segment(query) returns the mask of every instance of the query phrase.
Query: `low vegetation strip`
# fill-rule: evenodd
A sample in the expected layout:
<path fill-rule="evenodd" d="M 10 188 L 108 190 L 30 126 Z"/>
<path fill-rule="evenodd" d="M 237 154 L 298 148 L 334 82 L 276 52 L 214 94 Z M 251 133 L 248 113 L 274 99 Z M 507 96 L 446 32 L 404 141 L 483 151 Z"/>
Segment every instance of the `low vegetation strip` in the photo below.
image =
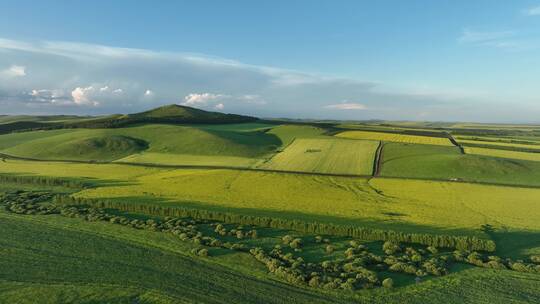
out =
<path fill-rule="evenodd" d="M 514 159 L 534 161 L 540 161 L 540 153 L 535 153 L 516 151 L 496 149 L 489 148 L 475 147 L 466 147 L 465 150 L 467 154 L 481 155 L 486 156 L 502 158 L 510 159 Z"/>
<path fill-rule="evenodd" d="M 382 168 L 383 161 L 383 155 L 384 143 L 380 141 L 376 151 L 375 158 L 375 159 L 373 163 L 373 176 L 375 177 L 379 176 Z"/>
<path fill-rule="evenodd" d="M 378 143 L 375 141 L 357 141 L 341 139 L 328 138 L 328 139 L 319 138 L 307 139 L 304 138 L 296 140 L 282 152 L 277 154 L 269 161 L 261 166 L 261 168 L 276 170 L 339 174 L 349 174 L 368 175 L 372 173 L 372 168 Z"/>
<path fill-rule="evenodd" d="M 523 152 L 536 153 L 540 153 L 540 146 L 527 145 L 507 144 L 502 143 L 502 144 L 490 142 L 474 141 L 459 141 L 462 146 L 469 147 L 485 148 L 492 149 L 504 150 L 513 151 Z"/>
<path fill-rule="evenodd" d="M 336 135 L 337 137 L 355 139 L 375 140 L 379 141 L 394 142 L 408 143 L 417 144 L 425 144 L 436 145 L 451 146 L 453 145 L 449 139 L 445 137 L 433 137 L 427 136 L 411 135 L 391 133 L 380 132 L 364 131 L 344 131 Z"/>
<path fill-rule="evenodd" d="M 55 203 L 61 205 L 87 205 L 99 208 L 112 208 L 128 212 L 132 212 L 158 216 L 188 217 L 196 219 L 215 220 L 229 223 L 295 230 L 300 232 L 353 237 L 365 240 L 391 241 L 413 243 L 444 248 L 453 248 L 467 250 L 473 250 L 493 252 L 496 248 L 495 241 L 482 239 L 472 236 L 456 236 L 427 234 L 405 233 L 396 231 L 365 228 L 352 225 L 343 225 L 302 221 L 277 218 L 254 216 L 207 210 L 168 206 L 161 206 L 153 204 L 121 202 L 117 201 L 77 198 L 65 195 L 57 195 L 54 199 Z"/>

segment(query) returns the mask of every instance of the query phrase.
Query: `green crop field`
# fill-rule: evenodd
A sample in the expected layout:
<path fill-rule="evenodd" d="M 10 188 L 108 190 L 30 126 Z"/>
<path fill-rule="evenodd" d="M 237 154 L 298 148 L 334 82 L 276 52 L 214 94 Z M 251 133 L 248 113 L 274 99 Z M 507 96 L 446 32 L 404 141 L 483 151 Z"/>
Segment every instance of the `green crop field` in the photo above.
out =
<path fill-rule="evenodd" d="M 540 303 L 540 158 L 534 153 L 466 146 L 475 143 L 508 149 L 532 149 L 538 138 L 533 126 L 414 122 L 321 122 L 261 121 L 251 117 L 202 111 L 182 106 L 167 106 L 141 113 L 95 117 L 57 116 L 52 117 L 2 116 L 0 122 L 7 126 L 0 136 L 0 303 L 453 303 Z M 455 145 L 442 134 L 452 134 L 465 148 Z"/>
<path fill-rule="evenodd" d="M 496 142 L 488 141 L 470 140 L 458 139 L 457 141 L 460 145 L 467 146 L 473 146 L 471 147 L 479 146 L 485 146 L 488 148 L 498 149 L 496 148 L 505 149 L 514 149 L 518 151 L 521 149 L 527 151 L 529 150 L 533 152 L 537 151 L 540 152 L 540 145 L 530 144 L 509 143 L 505 142 Z"/>
<path fill-rule="evenodd" d="M 437 145 L 448 146 L 452 146 L 452 144 L 447 138 L 423 136 L 411 135 L 388 133 L 381 132 L 361 131 L 344 131 L 336 135 L 337 137 L 355 139 L 375 140 L 379 141 L 408 143 L 421 144 Z"/>
<path fill-rule="evenodd" d="M 461 154 L 457 147 L 451 147 L 394 143 L 388 143 L 384 145 L 381 176 L 395 177 L 452 180 L 489 183 L 510 184 L 530 186 L 540 186 L 540 163 L 526 160 L 516 160 L 488 157 L 480 155 Z M 471 148 L 466 147 L 467 151 Z"/>
<path fill-rule="evenodd" d="M 466 147 L 465 150 L 466 154 L 480 155 L 498 158 L 515 159 L 519 160 L 540 161 L 540 153 L 523 152 L 517 151 L 513 151 L 496 149 L 473 147 Z"/>
<path fill-rule="evenodd" d="M 372 174 L 375 152 L 380 142 L 372 141 L 361 141 L 326 138 L 309 139 L 303 138 L 294 140 L 283 152 L 277 154 L 267 162 L 260 167 L 262 168 L 277 170 L 322 173 L 343 174 L 362 175 L 367 175 Z"/>

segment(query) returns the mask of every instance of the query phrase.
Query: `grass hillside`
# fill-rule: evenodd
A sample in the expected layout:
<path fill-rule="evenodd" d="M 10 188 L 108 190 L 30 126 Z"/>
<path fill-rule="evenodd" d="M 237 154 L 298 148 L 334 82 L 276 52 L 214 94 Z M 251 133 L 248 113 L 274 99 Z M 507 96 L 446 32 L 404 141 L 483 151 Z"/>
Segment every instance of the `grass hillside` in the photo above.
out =
<path fill-rule="evenodd" d="M 156 108 L 151 110 L 138 113 L 123 115 L 119 115 L 91 120 L 81 121 L 70 123 L 69 126 L 76 127 L 101 128 L 114 127 L 124 127 L 130 125 L 145 123 L 158 123 L 181 124 L 197 123 L 198 124 L 220 124 L 235 123 L 252 122 L 257 120 L 257 118 L 233 114 L 226 114 L 218 112 L 211 112 L 185 106 L 173 104 Z"/>
<path fill-rule="evenodd" d="M 268 134 L 262 131 L 233 131 L 158 124 L 150 124 L 135 127 L 104 129 L 79 129 L 40 131 L 0 135 L 0 152 L 16 156 L 43 159 L 90 160 L 115 160 L 134 154 L 142 156 L 149 152 L 151 157 L 145 156 L 144 162 L 160 162 L 170 156 L 184 155 L 205 156 L 221 156 L 251 158 L 260 158 L 275 150 L 282 142 L 274 135 Z"/>
<path fill-rule="evenodd" d="M 531 161 L 516 160 L 490 157 L 477 155 L 461 154 L 457 147 L 449 147 L 429 145 L 423 145 L 392 143 L 386 143 L 383 150 L 382 176 L 444 179 L 457 179 L 467 181 L 502 183 L 540 186 L 540 163 Z M 508 153 L 519 153 L 510 151 L 504 151 Z"/>
<path fill-rule="evenodd" d="M 321 128 L 309 125 L 280 125 L 268 131 L 269 134 L 275 135 L 281 140 L 283 148 L 284 147 L 288 146 L 294 139 L 299 138 L 310 138 L 317 137 L 323 134 L 325 130 Z"/>
<path fill-rule="evenodd" d="M 106 135 L 97 137 L 75 138 L 62 142 L 52 142 L 45 140 L 40 142 L 36 145 L 23 145 L 8 150 L 9 153 L 33 158 L 44 159 L 61 159 L 84 160 L 100 160 L 105 161 L 114 160 L 147 149 L 148 144 L 143 140 L 120 135 Z"/>

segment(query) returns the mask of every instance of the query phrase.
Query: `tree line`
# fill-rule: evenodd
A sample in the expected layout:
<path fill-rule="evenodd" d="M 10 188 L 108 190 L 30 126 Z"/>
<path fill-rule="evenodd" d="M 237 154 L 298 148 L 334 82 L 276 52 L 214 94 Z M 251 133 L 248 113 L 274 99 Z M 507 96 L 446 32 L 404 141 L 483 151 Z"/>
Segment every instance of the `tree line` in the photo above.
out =
<path fill-rule="evenodd" d="M 349 225 L 302 221 L 261 216 L 245 215 L 235 213 L 171 206 L 161 206 L 149 204 L 132 203 L 106 200 L 79 198 L 63 195 L 56 195 L 53 201 L 58 204 L 71 204 L 88 205 L 100 208 L 111 208 L 129 212 L 141 213 L 158 216 L 187 217 L 198 219 L 212 220 L 243 225 L 253 225 L 272 228 L 294 230 L 305 233 L 322 234 L 338 236 L 344 236 L 373 241 L 389 241 L 420 244 L 440 248 L 453 248 L 462 250 L 494 252 L 496 248 L 495 241 L 471 236 L 461 236 L 409 233 L 389 230 L 375 229 Z"/>

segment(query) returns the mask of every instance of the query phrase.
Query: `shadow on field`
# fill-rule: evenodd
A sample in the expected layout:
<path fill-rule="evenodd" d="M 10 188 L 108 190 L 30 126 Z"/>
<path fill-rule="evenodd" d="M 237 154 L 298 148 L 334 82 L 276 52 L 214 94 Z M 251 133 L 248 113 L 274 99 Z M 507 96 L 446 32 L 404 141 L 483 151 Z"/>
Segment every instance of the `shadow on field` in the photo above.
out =
<path fill-rule="evenodd" d="M 281 211 L 249 208 L 236 208 L 200 202 L 171 200 L 162 197 L 134 196 L 128 197 L 119 197 L 107 199 L 103 198 L 108 201 L 129 202 L 163 206 L 205 210 L 221 212 L 227 212 L 246 215 L 287 219 L 292 220 L 297 220 L 309 222 L 328 223 L 340 225 L 354 225 L 360 227 L 375 229 L 391 230 L 412 233 L 438 234 L 445 235 L 474 236 L 486 238 L 488 235 L 481 229 L 452 229 L 448 229 L 426 225 L 415 224 L 400 220 L 400 214 L 390 214 L 388 220 L 384 221 L 366 218 L 357 219 L 324 215 L 309 214 L 300 212 Z"/>
<path fill-rule="evenodd" d="M 518 231 L 498 230 L 496 229 L 488 233 L 492 239 L 496 242 L 498 255 L 507 256 L 518 259 L 524 259 L 534 253 L 528 251 L 531 249 L 535 249 L 535 254 L 540 254 L 540 232 L 524 231 Z"/>

